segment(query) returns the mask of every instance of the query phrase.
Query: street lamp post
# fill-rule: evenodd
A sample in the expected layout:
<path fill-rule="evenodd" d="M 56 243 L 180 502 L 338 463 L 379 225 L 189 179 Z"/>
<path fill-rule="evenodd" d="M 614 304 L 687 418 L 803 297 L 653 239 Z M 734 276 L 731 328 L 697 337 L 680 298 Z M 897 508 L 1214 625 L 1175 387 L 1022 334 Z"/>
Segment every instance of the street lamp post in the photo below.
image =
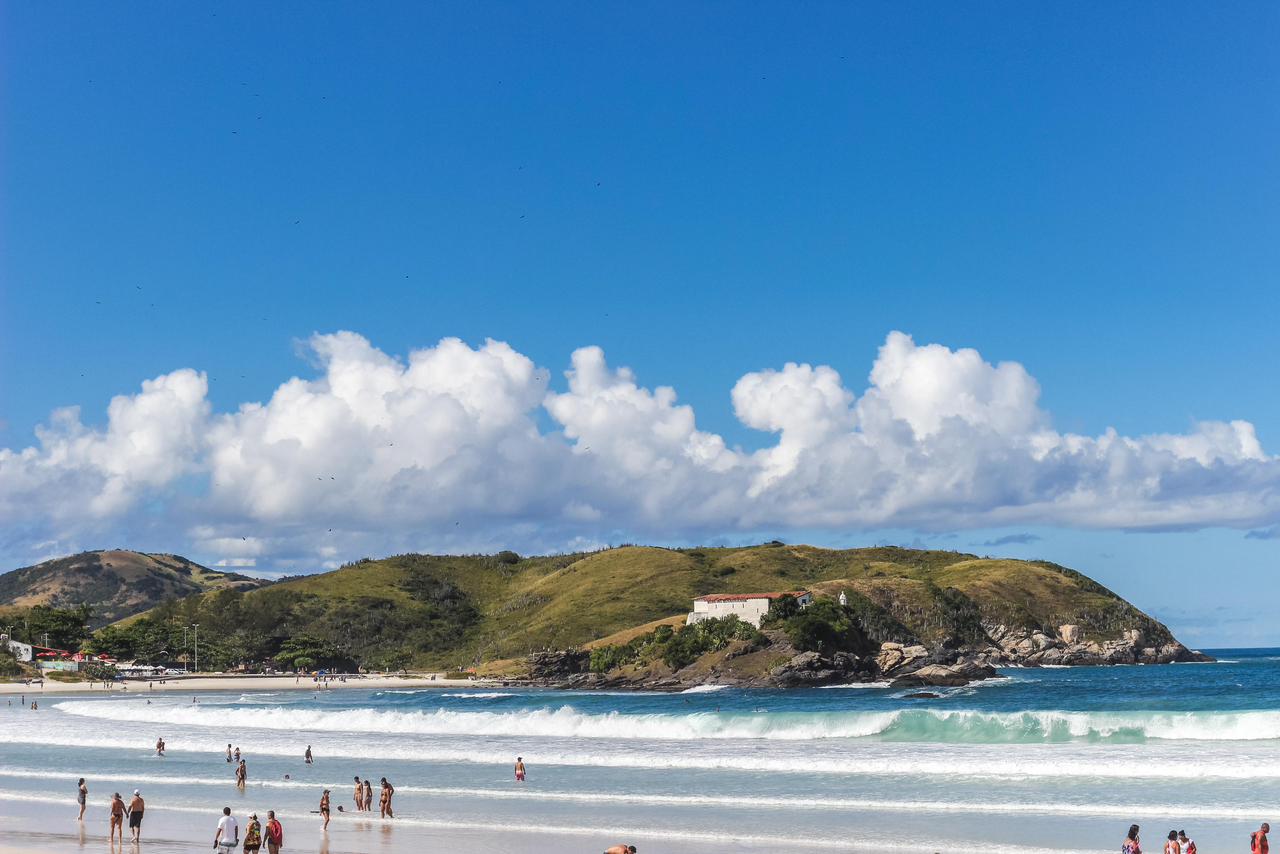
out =
<path fill-rule="evenodd" d="M 195 672 L 199 673 L 198 644 L 198 623 L 193 623 L 194 635 L 195 657 Z"/>

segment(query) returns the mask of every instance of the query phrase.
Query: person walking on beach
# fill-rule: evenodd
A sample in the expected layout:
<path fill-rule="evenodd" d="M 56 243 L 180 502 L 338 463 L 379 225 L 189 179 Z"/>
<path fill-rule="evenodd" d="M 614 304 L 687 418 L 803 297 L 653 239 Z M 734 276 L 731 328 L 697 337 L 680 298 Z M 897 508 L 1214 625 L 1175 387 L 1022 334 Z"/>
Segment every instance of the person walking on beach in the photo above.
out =
<path fill-rule="evenodd" d="M 131 840 L 136 843 L 140 841 L 140 833 L 145 807 L 145 803 L 139 792 L 136 788 L 127 811 L 131 833 Z"/>
<path fill-rule="evenodd" d="M 1121 854 L 1142 854 L 1139 839 L 1139 825 L 1135 824 L 1130 827 L 1126 837 L 1121 847 Z"/>
<path fill-rule="evenodd" d="M 1181 846 L 1182 854 L 1197 854 L 1196 843 L 1187 836 L 1185 830 L 1179 830 L 1178 835 L 1178 840 Z"/>
<path fill-rule="evenodd" d="M 394 794 L 394 788 L 385 777 L 381 778 L 380 817 L 385 818 L 393 818 L 392 802 L 392 798 Z"/>
<path fill-rule="evenodd" d="M 256 813 L 252 813 L 249 818 L 244 839 L 243 850 L 247 854 L 253 853 L 254 854 L 260 850 L 262 842 L 262 836 L 261 827 Z"/>
<path fill-rule="evenodd" d="M 265 830 L 265 834 L 266 842 L 269 854 L 279 854 L 283 841 L 283 829 L 281 824 L 276 818 L 274 811 L 268 811 L 267 816 L 268 818 Z"/>
<path fill-rule="evenodd" d="M 113 796 L 110 806 L 109 825 L 109 840 L 114 840 L 118 830 L 119 832 L 121 845 L 123 841 L 123 822 L 126 812 L 126 807 L 120 795 L 117 791 Z"/>
<path fill-rule="evenodd" d="M 244 788 L 247 780 L 247 768 L 245 760 L 241 759 L 236 768 L 236 786 L 242 789 Z"/>
<path fill-rule="evenodd" d="M 363 797 L 363 786 L 359 777 L 355 775 L 354 784 L 353 798 L 355 805 L 356 811 L 362 811 L 364 807 Z"/>
<path fill-rule="evenodd" d="M 1182 854 L 1181 846 L 1178 840 L 1178 833 L 1174 830 L 1170 830 L 1167 836 L 1167 840 L 1164 847 L 1164 854 Z"/>
<path fill-rule="evenodd" d="M 326 831 L 330 820 L 330 789 L 324 789 L 319 804 L 319 811 L 323 820 L 322 831 Z"/>
<path fill-rule="evenodd" d="M 1261 824 L 1260 829 L 1251 835 L 1251 845 L 1250 854 L 1269 854 L 1269 843 L 1267 838 L 1270 828 L 1268 823 L 1265 822 Z"/>
<path fill-rule="evenodd" d="M 85 778 L 79 778 L 77 786 L 77 797 L 79 808 L 78 821 L 82 821 L 86 807 L 88 790 L 86 785 Z"/>
<path fill-rule="evenodd" d="M 304 758 L 306 764 L 313 764 L 313 757 L 311 747 L 312 746 L 308 745 L 305 751 Z"/>
<path fill-rule="evenodd" d="M 238 824 L 236 820 L 231 814 L 230 806 L 223 808 L 223 814 L 218 823 L 214 839 L 214 849 L 220 849 L 224 852 L 229 852 L 237 846 L 239 842 Z"/>
<path fill-rule="evenodd" d="M 515 779 L 518 782 L 524 782 L 526 778 L 526 770 L 521 757 L 518 757 L 514 767 Z"/>

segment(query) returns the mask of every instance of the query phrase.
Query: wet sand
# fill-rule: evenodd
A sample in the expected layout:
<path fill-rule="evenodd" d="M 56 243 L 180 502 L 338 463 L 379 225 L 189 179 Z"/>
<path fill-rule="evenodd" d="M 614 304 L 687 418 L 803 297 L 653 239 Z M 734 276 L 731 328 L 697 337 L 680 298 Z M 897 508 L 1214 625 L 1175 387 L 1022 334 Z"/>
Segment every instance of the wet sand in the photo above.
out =
<path fill-rule="evenodd" d="M 314 852 L 318 854 L 362 854 L 376 850 L 385 854 L 412 854 L 429 851 L 457 854 L 552 854 L 556 852 L 596 852 L 622 841 L 604 831 L 598 836 L 576 833 L 565 834 L 484 828 L 450 827 L 448 815 L 402 817 L 406 821 L 357 818 L 348 814 L 334 813 L 327 832 L 322 832 L 319 815 L 276 812 L 284 828 L 285 852 Z M 126 826 L 124 844 L 108 842 L 107 806 L 92 799 L 83 822 L 76 821 L 77 807 L 72 796 L 65 806 L 35 801 L 0 801 L 0 854 L 30 854 L 34 852 L 105 852 L 163 854 L 212 850 L 212 841 L 223 804 L 211 804 L 206 815 L 187 810 L 168 810 L 149 801 L 143 825 L 142 844 L 133 846 Z M 663 841 L 661 850 L 669 854 L 711 854 L 718 846 Z M 265 826 L 265 808 L 247 807 L 236 799 L 227 801 L 240 825 L 242 840 L 249 813 L 255 810 Z M 764 851 L 750 846 L 734 850 Z M 648 846 L 631 841 L 643 851 Z M 424 825 L 434 819 L 435 826 Z"/>

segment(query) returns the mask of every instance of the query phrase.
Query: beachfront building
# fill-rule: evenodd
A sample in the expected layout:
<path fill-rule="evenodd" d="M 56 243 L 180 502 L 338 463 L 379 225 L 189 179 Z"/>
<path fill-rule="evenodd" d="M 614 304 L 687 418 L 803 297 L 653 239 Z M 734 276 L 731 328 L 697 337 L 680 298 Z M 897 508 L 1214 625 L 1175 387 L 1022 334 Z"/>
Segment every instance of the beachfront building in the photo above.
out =
<path fill-rule="evenodd" d="M 807 607 L 812 601 L 812 594 L 806 591 L 787 591 L 745 594 L 711 594 L 693 599 L 693 611 L 688 614 L 685 624 L 690 625 L 704 620 L 727 617 L 731 615 L 758 628 L 774 601 L 784 596 L 792 596 L 801 608 Z"/>
<path fill-rule="evenodd" d="M 21 662 L 31 662 L 33 659 L 33 646 L 17 641 L 10 638 L 6 635 L 0 635 L 0 644 L 5 645 L 14 656 Z"/>

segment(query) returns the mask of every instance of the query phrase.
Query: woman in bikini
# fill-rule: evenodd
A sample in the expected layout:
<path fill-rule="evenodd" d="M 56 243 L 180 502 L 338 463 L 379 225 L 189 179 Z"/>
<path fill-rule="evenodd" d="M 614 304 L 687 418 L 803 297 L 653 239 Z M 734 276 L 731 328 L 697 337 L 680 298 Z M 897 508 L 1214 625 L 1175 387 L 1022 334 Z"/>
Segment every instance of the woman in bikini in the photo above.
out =
<path fill-rule="evenodd" d="M 330 820 L 330 789 L 324 789 L 319 805 L 319 811 L 322 816 L 323 822 L 322 830 L 326 830 Z"/>
<path fill-rule="evenodd" d="M 126 808 L 119 792 L 113 794 L 112 800 L 110 806 L 109 829 L 109 839 L 113 840 L 118 830 L 121 842 L 123 842 L 123 823 L 126 812 Z"/>
<path fill-rule="evenodd" d="M 77 798 L 79 806 L 79 811 L 78 820 L 83 820 L 83 816 L 86 808 L 88 790 L 84 778 L 80 778 L 78 784 L 78 789 Z"/>

